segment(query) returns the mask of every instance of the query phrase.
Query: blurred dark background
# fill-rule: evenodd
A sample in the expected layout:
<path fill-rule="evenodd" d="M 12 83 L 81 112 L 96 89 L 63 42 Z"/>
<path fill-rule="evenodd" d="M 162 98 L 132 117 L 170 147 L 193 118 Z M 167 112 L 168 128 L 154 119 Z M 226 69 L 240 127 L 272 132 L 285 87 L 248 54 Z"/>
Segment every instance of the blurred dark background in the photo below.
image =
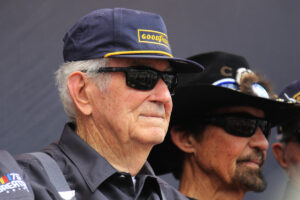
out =
<path fill-rule="evenodd" d="M 67 0 L 61 1 L 45 0 L 41 1 L 35 0 L 0 0 L 0 7 L 0 148 L 5 149 L 14 154 L 33 151 L 37 151 L 48 143 L 57 140 L 67 119 L 57 94 L 54 78 L 54 73 L 62 63 L 62 39 L 66 31 L 81 17 L 91 11 L 99 8 L 126 7 L 159 13 L 164 19 L 168 29 L 169 40 L 175 56 L 186 57 L 203 52 L 219 50 L 242 55 L 246 57 L 252 68 L 264 75 L 272 81 L 275 91 L 278 92 L 291 81 L 299 78 L 300 70 L 299 66 L 300 60 L 299 50 L 300 44 L 300 0 L 253 0 L 249 1 L 231 0 L 222 1 L 218 0 L 188 0 L 184 1 L 164 0 L 154 0 L 150 1 L 140 0 Z M 268 189 L 262 193 L 247 193 L 245 199 L 250 200 L 280 199 L 286 183 L 286 176 L 274 159 L 271 151 L 269 150 L 264 172 L 269 184 Z M 171 175 L 162 176 L 176 187 L 177 183 Z M 276 131 L 274 130 L 270 143 L 275 141 Z"/>

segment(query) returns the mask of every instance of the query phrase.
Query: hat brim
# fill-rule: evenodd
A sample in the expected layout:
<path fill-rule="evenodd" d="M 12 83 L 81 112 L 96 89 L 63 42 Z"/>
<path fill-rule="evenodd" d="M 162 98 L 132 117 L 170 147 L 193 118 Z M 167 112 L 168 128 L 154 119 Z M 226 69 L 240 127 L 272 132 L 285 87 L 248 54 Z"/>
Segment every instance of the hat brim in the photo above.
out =
<path fill-rule="evenodd" d="M 300 104 L 294 104 L 277 101 L 247 94 L 230 89 L 218 86 L 203 84 L 200 85 L 190 86 L 182 88 L 178 88 L 175 95 L 173 99 L 174 108 L 172 114 L 172 118 L 175 120 L 183 118 L 189 118 L 203 116 L 203 113 L 210 111 L 214 109 L 226 106 L 249 106 L 263 110 L 265 114 L 265 118 L 275 124 L 282 122 L 289 118 L 289 117 L 300 113 Z"/>
<path fill-rule="evenodd" d="M 226 88 L 205 84 L 207 85 L 202 85 L 180 88 L 177 90 L 173 99 L 174 107 L 172 114 L 172 121 L 175 122 L 182 119 L 186 120 L 193 117 L 197 118 L 202 116 L 207 112 L 225 106 L 251 106 L 263 110 L 266 118 L 275 124 L 283 122 L 293 116 L 300 115 L 300 106 L 295 104 L 291 104 L 253 96 Z M 172 142 L 168 133 L 165 138 L 164 142 L 158 145 L 154 146 L 148 158 L 149 162 L 157 175 L 169 173 L 179 168 L 182 163 L 179 162 L 178 158 L 180 151 Z"/>
<path fill-rule="evenodd" d="M 200 64 L 194 61 L 186 59 L 181 58 L 164 56 L 156 55 L 134 54 L 129 54 L 131 55 L 125 54 L 121 54 L 123 55 L 113 55 L 108 57 L 111 58 L 130 58 L 149 59 L 154 59 L 167 60 L 171 62 L 171 66 L 175 69 L 176 72 L 181 73 L 200 72 L 204 71 L 204 67 Z"/>

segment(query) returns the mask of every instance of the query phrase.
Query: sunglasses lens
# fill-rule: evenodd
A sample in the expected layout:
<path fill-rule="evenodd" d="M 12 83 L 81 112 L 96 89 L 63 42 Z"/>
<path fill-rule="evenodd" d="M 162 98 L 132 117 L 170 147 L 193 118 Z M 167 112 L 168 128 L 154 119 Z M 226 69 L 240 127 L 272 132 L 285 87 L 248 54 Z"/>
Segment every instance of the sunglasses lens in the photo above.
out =
<path fill-rule="evenodd" d="M 227 132 L 233 135 L 239 136 L 242 137 L 250 137 L 255 133 L 256 127 L 256 120 L 254 119 L 249 119 L 234 117 L 228 117 L 226 121 L 225 127 L 224 127 Z"/>
<path fill-rule="evenodd" d="M 127 85 L 133 88 L 141 90 L 150 90 L 154 88 L 154 87 L 158 81 L 158 76 L 157 72 L 148 70 L 138 70 L 132 69 L 131 71 L 127 71 L 126 74 L 126 79 Z"/>
<path fill-rule="evenodd" d="M 171 94 L 174 94 L 175 88 L 177 84 L 177 75 L 171 72 L 159 72 L 152 69 L 145 69 L 131 68 L 130 70 L 126 71 L 126 81 L 128 86 L 136 89 L 143 90 L 150 90 L 154 88 L 158 81 L 160 77 L 161 77 L 167 86 Z"/>
<path fill-rule="evenodd" d="M 221 127 L 228 133 L 232 135 L 243 137 L 250 137 L 255 134 L 256 131 L 258 127 L 259 127 L 267 139 L 269 138 L 271 132 L 270 131 L 272 126 L 271 125 L 267 120 L 253 117 L 240 116 L 236 114 L 230 115 L 223 115 L 210 118 L 207 118 L 206 121 L 210 124 L 212 124 Z"/>
<path fill-rule="evenodd" d="M 167 86 L 172 96 L 173 94 L 174 96 L 176 86 L 177 84 L 177 76 L 174 74 L 168 74 L 166 73 L 162 75 L 163 80 Z"/>
<path fill-rule="evenodd" d="M 269 138 L 271 131 L 271 125 L 268 121 L 264 120 L 262 120 L 258 122 L 260 128 L 267 139 Z"/>

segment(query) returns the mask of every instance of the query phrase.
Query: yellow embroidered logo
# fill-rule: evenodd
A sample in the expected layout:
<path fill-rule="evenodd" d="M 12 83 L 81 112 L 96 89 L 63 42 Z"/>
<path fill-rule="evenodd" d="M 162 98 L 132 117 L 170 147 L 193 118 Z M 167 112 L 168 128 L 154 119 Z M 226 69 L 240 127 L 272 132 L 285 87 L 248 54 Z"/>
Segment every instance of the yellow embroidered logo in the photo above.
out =
<path fill-rule="evenodd" d="M 300 92 L 296 93 L 293 97 L 295 100 L 300 101 Z"/>
<path fill-rule="evenodd" d="M 138 42 L 143 43 L 148 43 L 162 45 L 170 49 L 167 35 L 161 32 L 151 30 L 139 29 L 138 30 Z"/>

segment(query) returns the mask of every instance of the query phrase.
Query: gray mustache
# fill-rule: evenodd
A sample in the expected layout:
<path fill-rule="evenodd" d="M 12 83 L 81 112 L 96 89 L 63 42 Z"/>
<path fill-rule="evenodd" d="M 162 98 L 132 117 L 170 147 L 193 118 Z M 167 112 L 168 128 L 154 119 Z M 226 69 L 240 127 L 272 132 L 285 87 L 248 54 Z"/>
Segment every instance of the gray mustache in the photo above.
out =
<path fill-rule="evenodd" d="M 254 151 L 253 153 L 246 156 L 238 160 L 237 162 L 245 162 L 253 160 L 259 160 L 261 164 L 262 165 L 263 165 L 265 158 L 265 157 L 262 151 L 258 150 Z"/>

